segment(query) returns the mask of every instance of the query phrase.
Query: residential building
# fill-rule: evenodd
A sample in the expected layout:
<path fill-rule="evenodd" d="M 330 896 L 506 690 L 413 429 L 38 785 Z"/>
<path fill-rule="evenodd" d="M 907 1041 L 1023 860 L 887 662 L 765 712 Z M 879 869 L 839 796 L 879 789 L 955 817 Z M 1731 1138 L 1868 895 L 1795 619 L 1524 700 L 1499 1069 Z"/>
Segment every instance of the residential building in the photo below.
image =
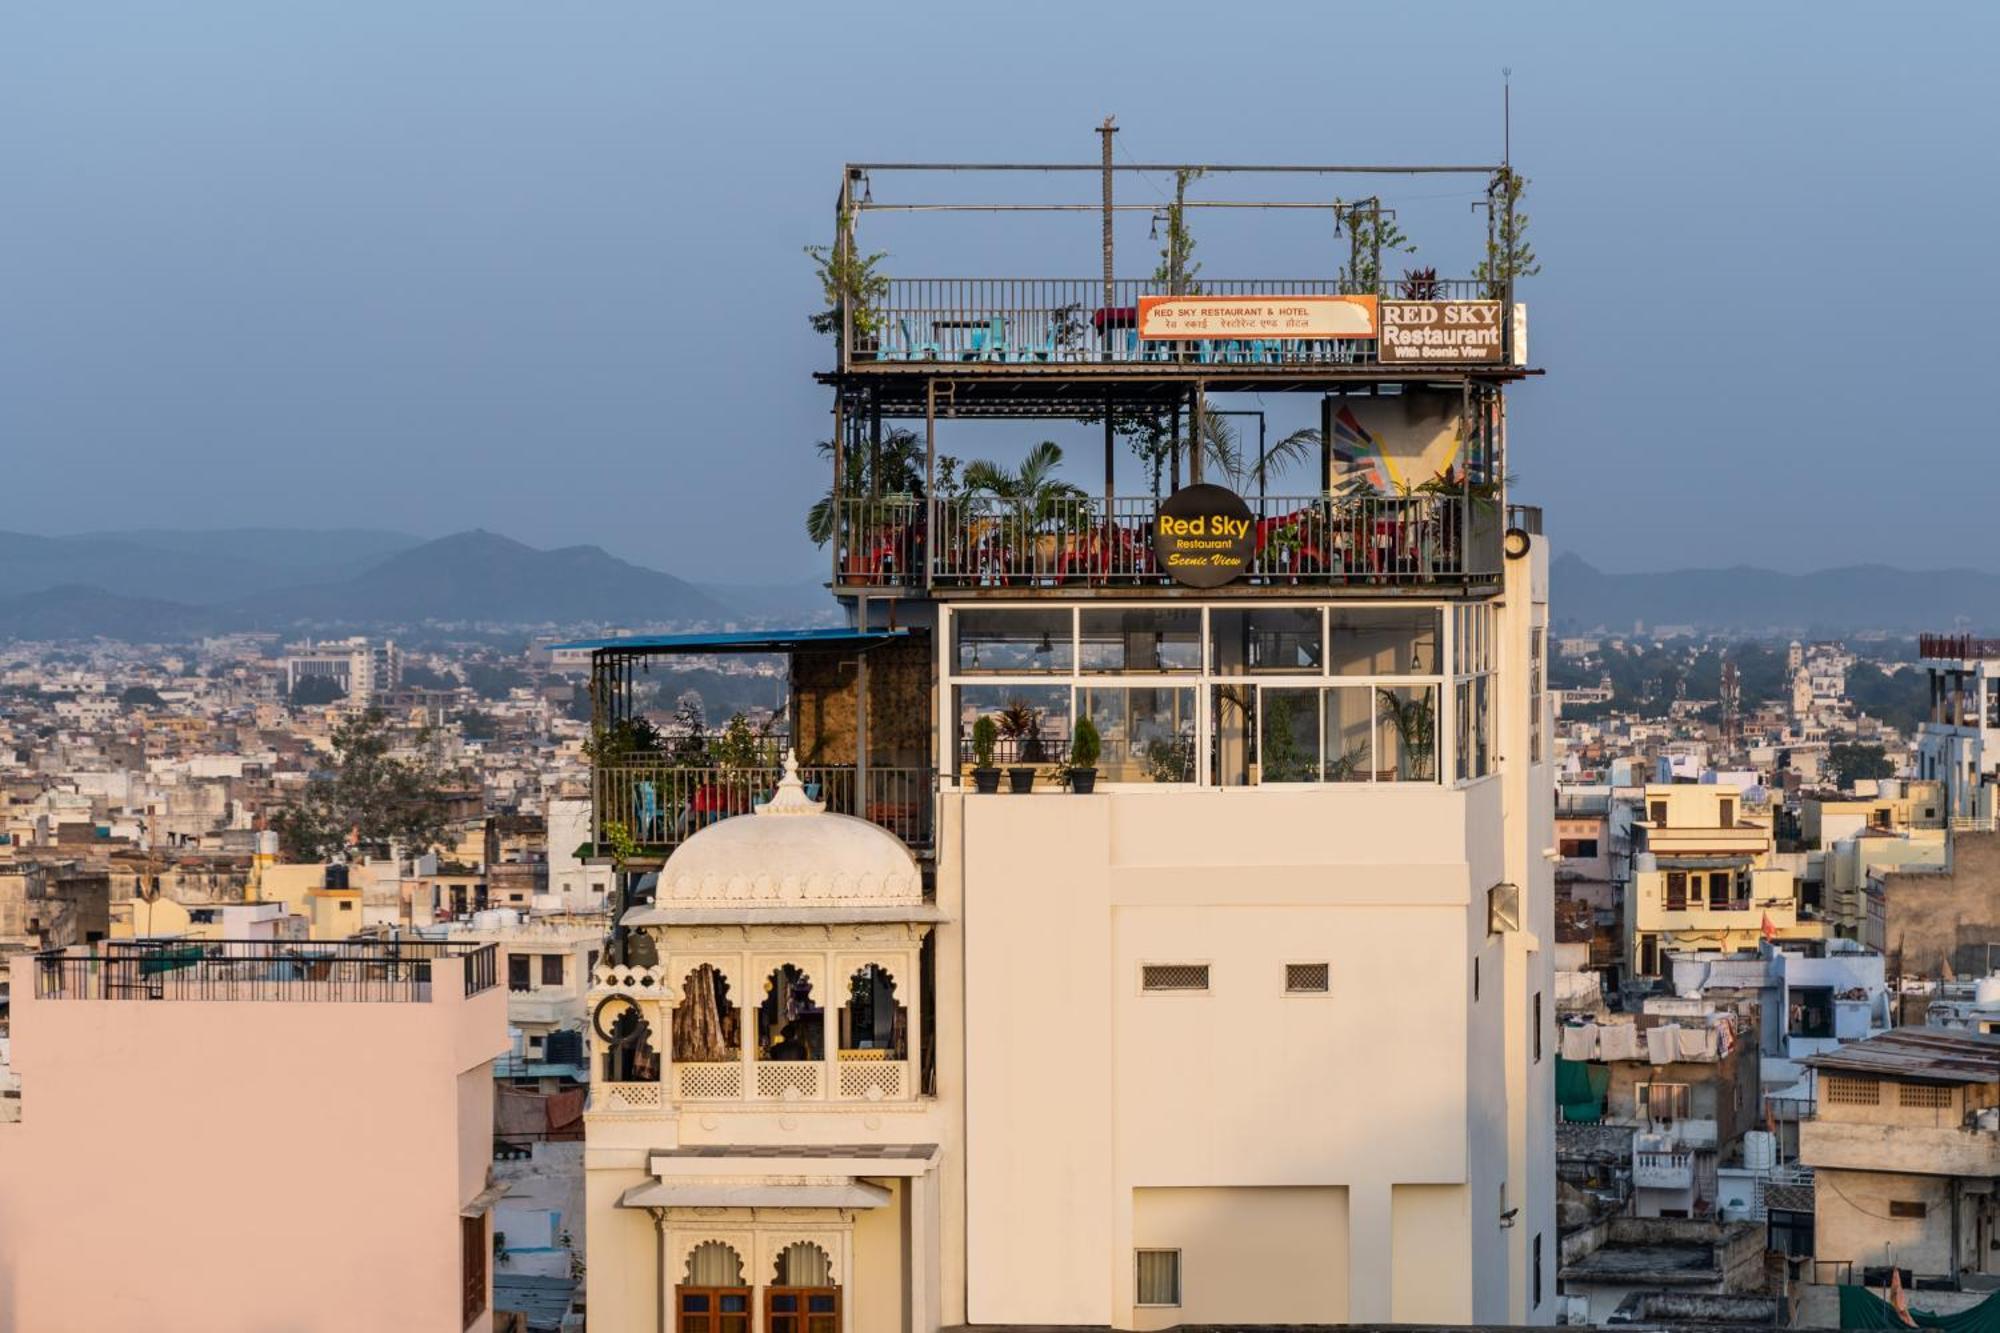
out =
<path fill-rule="evenodd" d="M 1818 1078 L 1814 1116 L 1800 1125 L 1800 1155 L 1815 1177 L 1814 1256 L 1821 1268 L 1843 1264 L 1860 1280 L 1880 1283 L 1891 1265 L 1908 1270 L 1918 1282 L 1957 1287 L 1970 1278 L 2000 1274 L 2000 1198 L 1992 1190 L 2000 1171 L 2000 1035 L 1905 1027 L 1807 1058 Z"/>
<path fill-rule="evenodd" d="M 189 950 L 134 940 L 14 959 L 10 1058 L 19 1082 L 19 1121 L 0 1124 L 0 1330 L 468 1328 L 491 1329 L 492 1187 L 493 1060 L 505 1049 L 503 1004 L 490 946 L 464 951 L 445 946 L 319 945 L 306 957 L 297 946 L 265 942 L 208 943 Z M 216 1102 L 219 1071 L 235 1063 L 226 1106 Z M 143 1139 L 145 1149 L 111 1150 L 106 1137 Z"/>
<path fill-rule="evenodd" d="M 1553 1321 L 1553 749 L 1544 687 L 1548 565 L 1537 511 L 1507 505 L 1505 388 L 1525 372 L 1525 318 L 1509 300 L 1465 305 L 1451 320 L 1487 330 L 1463 343 L 1439 303 L 1304 283 L 1297 296 L 1203 278 L 1204 290 L 1271 298 L 1224 307 L 1168 281 L 1005 283 L 1005 306 L 893 275 L 869 309 L 838 309 L 831 573 L 848 620 L 841 630 L 621 637 L 556 646 L 591 653 L 595 854 L 628 840 L 618 918 L 594 980 L 587 1234 L 592 1319 L 781 1329 L 796 1315 L 820 1332 L 986 1325 Z M 746 653 L 789 659 L 782 743 L 795 752 L 696 768 L 638 747 L 642 667 L 680 655 Z M 1041 503 L 977 495 L 913 499 L 875 473 L 882 450 L 918 441 L 927 478 L 962 422 L 1062 419 L 1086 401 L 1105 418 L 1103 485 Z M 1232 395 L 1260 393 L 1318 412 L 1323 449 L 1292 496 L 1261 490 L 1194 449 L 1163 461 L 1160 488 L 1116 476 L 1120 420 L 1200 423 Z M 840 217 L 861 201 L 935 179 L 924 170 L 850 168 Z M 1380 462 L 1353 466 L 1333 442 L 1359 429 Z"/>
<path fill-rule="evenodd" d="M 1743 793 L 1730 785 L 1685 783 L 1647 785 L 1642 818 L 1633 825 L 1639 841 L 1626 908 L 1629 965 L 1635 977 L 1661 977 L 1671 952 L 1730 951 L 1753 948 L 1762 938 L 1791 939 L 1819 938 L 1826 933 L 1823 924 L 1801 918 L 1794 872 L 1777 861 L 1768 811 L 1745 806 Z"/>
<path fill-rule="evenodd" d="M 1930 683 L 1930 717 L 1918 727 L 1918 777 L 1943 783 L 1947 816 L 1956 824 L 1992 829 L 1995 811 L 1994 786 L 2000 778 L 2000 641 L 1961 634 L 1924 634 L 1919 640 L 1919 653 Z"/>

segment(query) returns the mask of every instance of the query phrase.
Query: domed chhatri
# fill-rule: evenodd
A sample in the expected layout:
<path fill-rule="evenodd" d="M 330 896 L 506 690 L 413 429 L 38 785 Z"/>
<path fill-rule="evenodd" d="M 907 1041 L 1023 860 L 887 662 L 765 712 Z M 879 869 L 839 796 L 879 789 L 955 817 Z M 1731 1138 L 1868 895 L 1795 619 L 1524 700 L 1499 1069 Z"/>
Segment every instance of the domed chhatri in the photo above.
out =
<path fill-rule="evenodd" d="M 755 809 L 754 817 L 725 818 L 698 831 L 675 851 L 661 871 L 658 905 L 811 903 L 827 906 L 877 906 L 922 902 L 922 876 L 911 850 L 892 833 L 859 817 L 828 813 L 823 802 L 812 799 L 800 777 L 795 753 L 787 753 L 783 774 L 771 799 Z"/>

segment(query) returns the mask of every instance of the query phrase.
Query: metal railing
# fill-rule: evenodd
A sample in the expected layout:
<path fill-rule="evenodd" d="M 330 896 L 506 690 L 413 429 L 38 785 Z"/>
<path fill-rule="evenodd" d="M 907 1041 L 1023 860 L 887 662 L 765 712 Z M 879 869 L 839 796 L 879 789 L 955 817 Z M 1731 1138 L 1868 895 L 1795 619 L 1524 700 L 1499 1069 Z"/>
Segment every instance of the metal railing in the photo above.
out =
<path fill-rule="evenodd" d="M 629 755 L 593 768 L 593 799 L 599 834 L 611 822 L 621 823 L 640 846 L 669 851 L 699 829 L 724 818 L 749 814 L 774 792 L 782 771 L 777 766 L 723 769 L 677 766 L 665 757 Z M 869 766 L 863 792 L 854 766 L 803 766 L 799 772 L 809 795 L 824 802 L 831 812 L 860 816 L 892 832 L 912 847 L 928 847 L 932 836 L 933 772 L 930 768 Z"/>
<path fill-rule="evenodd" d="M 1507 527 L 1537 536 L 1543 534 L 1543 511 L 1539 505 L 1509 504 L 1507 508 Z"/>
<path fill-rule="evenodd" d="M 397 939 L 377 941 L 272 941 L 198 940 L 102 941 L 88 949 L 51 950 L 36 955 L 35 984 L 38 999 L 99 999 L 330 1002 L 422 1002 L 431 999 L 432 963 L 439 958 L 464 958 L 464 993 L 470 997 L 495 985 L 497 946 Z"/>
<path fill-rule="evenodd" d="M 1378 361 L 1375 338 L 1159 340 L 1139 338 L 1137 313 L 1141 298 L 1173 295 L 1167 282 L 1151 279 L 1114 281 L 1108 302 L 1102 278 L 891 278 L 879 299 L 872 302 L 850 341 L 847 365 L 912 362 L 1061 366 L 1087 363 L 1186 366 L 1370 365 Z M 1192 297 L 1376 295 L 1384 299 L 1491 300 L 1488 284 L 1476 279 L 1403 280 L 1391 277 L 1367 286 L 1336 279 L 1202 279 Z"/>
<path fill-rule="evenodd" d="M 1160 500 L 1154 497 L 1110 498 L 1073 496 L 1027 500 L 965 495 L 927 503 L 907 497 L 844 499 L 837 505 L 836 566 L 842 584 L 878 587 L 925 587 L 1013 589 L 1040 586 L 1161 586 L 1174 582 L 1153 557 L 1152 536 Z M 1245 496 L 1253 517 L 1252 555 L 1242 582 L 1259 586 L 1424 584 L 1490 579 L 1499 573 L 1501 525 L 1497 503 L 1461 495 L 1429 494 L 1408 496 Z"/>

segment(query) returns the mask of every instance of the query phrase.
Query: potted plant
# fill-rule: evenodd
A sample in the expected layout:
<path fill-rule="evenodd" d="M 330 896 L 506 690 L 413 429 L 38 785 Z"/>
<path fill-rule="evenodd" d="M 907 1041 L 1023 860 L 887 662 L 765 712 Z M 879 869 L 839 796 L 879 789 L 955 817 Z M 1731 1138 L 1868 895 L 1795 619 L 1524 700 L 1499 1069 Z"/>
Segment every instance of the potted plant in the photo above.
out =
<path fill-rule="evenodd" d="M 1072 791 L 1077 794 L 1089 794 L 1093 792 L 1097 774 L 1096 766 L 1101 750 L 1101 736 L 1089 717 L 1081 717 L 1072 731 L 1069 762 L 1065 775 Z"/>
<path fill-rule="evenodd" d="M 998 713 L 997 724 L 1000 734 L 1015 744 L 1015 757 L 1019 762 L 1007 768 L 1010 792 L 1024 795 L 1032 791 L 1036 773 L 1035 765 L 1043 760 L 1040 711 L 1024 700 L 1014 699 Z"/>
<path fill-rule="evenodd" d="M 976 792 L 987 794 L 997 793 L 1000 779 L 1000 770 L 994 766 L 994 756 L 998 738 L 998 728 L 992 716 L 981 716 L 974 723 L 971 735 L 974 763 L 972 775 Z"/>

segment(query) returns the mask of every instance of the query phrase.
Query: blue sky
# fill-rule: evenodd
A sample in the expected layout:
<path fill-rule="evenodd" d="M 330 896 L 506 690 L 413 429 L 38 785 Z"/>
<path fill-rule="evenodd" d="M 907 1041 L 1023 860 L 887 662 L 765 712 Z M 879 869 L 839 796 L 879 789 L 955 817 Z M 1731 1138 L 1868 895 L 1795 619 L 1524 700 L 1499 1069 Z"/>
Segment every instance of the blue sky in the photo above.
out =
<path fill-rule="evenodd" d="M 800 247 L 824 238 L 843 160 L 1090 160 L 1097 121 L 1115 112 L 1124 160 L 1488 161 L 1498 153 L 1500 68 L 1514 69 L 1514 144 L 1545 273 L 1524 287 L 1543 379 L 1514 395 L 1516 498 L 1544 503 L 1554 541 L 1611 570 L 1755 563 L 1790 571 L 1858 561 L 2000 569 L 1986 534 L 2000 471 L 1983 385 L 1997 277 L 1989 61 L 2000 27 L 1993 5 L 1459 5 L 815 5 L 207 0 L 14 6 L 0 23 L 0 485 L 10 500 L 0 526 L 51 533 L 123 526 L 380 525 L 431 536 L 480 525 L 542 545 L 584 542 L 694 578 L 791 579 L 821 570 L 798 517 L 827 481 L 812 450 L 829 404 L 809 376 L 828 354 L 804 322 L 817 294 Z M 873 235 L 896 272 L 1096 273 L 1096 219 L 885 219 Z M 1253 237 L 1241 218 L 1194 215 L 1209 276 L 1324 276 L 1337 261 L 1330 239 L 1300 218 Z M 1391 190 L 1425 261 L 1463 272 L 1480 225 L 1448 184 Z M 1155 262 L 1143 213 L 1120 220 L 1121 272 L 1143 276 Z M 988 429 L 945 441 L 955 452 L 1006 457 L 1033 439 Z"/>

